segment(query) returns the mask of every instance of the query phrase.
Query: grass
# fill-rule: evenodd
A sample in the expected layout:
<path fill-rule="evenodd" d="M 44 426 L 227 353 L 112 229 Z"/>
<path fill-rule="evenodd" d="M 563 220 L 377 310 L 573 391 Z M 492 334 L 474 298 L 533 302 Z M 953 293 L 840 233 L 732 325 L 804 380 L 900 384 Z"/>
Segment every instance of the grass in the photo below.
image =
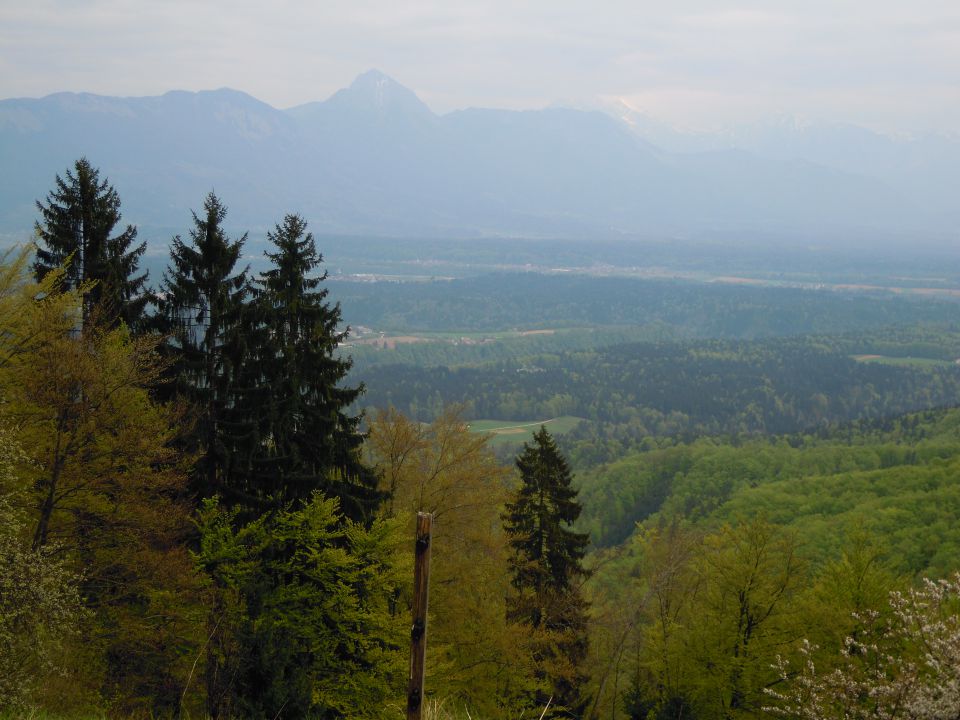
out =
<path fill-rule="evenodd" d="M 481 720 L 473 717 L 465 706 L 461 711 L 453 710 L 447 707 L 447 702 L 440 700 L 427 700 L 424 705 L 423 710 L 423 720 Z M 530 715 L 525 715 L 522 711 L 516 716 L 518 720 L 523 720 L 526 716 L 532 720 L 543 720 L 552 702 L 552 698 L 542 710 L 533 710 Z M 511 714 L 505 717 L 512 718 L 515 717 Z"/>
<path fill-rule="evenodd" d="M 551 335 L 568 333 L 582 328 L 532 328 L 527 330 L 518 330 L 454 331 L 385 331 L 384 335 L 388 339 L 392 336 L 408 336 L 412 335 L 422 338 L 426 341 L 449 341 L 464 338 L 475 340 L 498 340 L 527 337 L 535 337 L 539 335 Z"/>
<path fill-rule="evenodd" d="M 489 420 L 474 420 L 469 423 L 470 432 L 492 434 L 491 445 L 519 445 L 530 438 L 530 436 L 542 426 L 546 427 L 552 435 L 561 435 L 567 433 L 584 420 L 574 416 L 563 416 L 549 419 L 528 421 L 524 420 L 519 421 Z"/>
<path fill-rule="evenodd" d="M 951 361 L 933 358 L 909 357 L 896 357 L 876 355 L 853 355 L 853 359 L 859 362 L 866 363 L 878 363 L 887 365 L 907 367 L 940 367 L 953 364 Z"/>

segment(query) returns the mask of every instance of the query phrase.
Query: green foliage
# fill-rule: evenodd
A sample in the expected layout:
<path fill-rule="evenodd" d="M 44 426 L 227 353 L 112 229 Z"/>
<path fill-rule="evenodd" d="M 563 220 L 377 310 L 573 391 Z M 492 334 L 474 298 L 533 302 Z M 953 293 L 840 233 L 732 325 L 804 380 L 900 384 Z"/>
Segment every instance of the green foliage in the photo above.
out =
<path fill-rule="evenodd" d="M 227 211 L 212 192 L 205 201 L 203 218 L 195 215 L 189 244 L 174 238 L 161 308 L 173 338 L 175 388 L 192 406 L 197 419 L 186 447 L 200 455 L 192 477 L 199 497 L 221 496 L 229 511 L 215 511 L 208 502 L 202 514 L 200 567 L 215 581 L 209 607 L 206 682 L 208 712 L 217 717 L 236 712 L 251 717 L 282 712 L 295 717 L 373 716 L 377 699 L 389 696 L 382 678 L 392 673 L 393 640 L 378 613 L 394 592 L 382 526 L 371 525 L 379 500 L 375 475 L 361 462 L 359 419 L 344 412 L 362 390 L 339 386 L 351 365 L 333 354 L 345 334 L 339 330 L 339 307 L 326 303 L 325 275 L 315 276 L 321 259 L 301 217 L 290 215 L 267 236 L 277 251 L 267 254 L 273 265 L 254 286 L 237 266 L 245 238 L 230 242 L 222 228 Z M 316 499 L 318 490 L 335 499 L 337 509 Z M 382 588 L 374 589 L 373 575 L 384 573 Z M 318 592 L 329 604 L 311 600 Z"/>
<path fill-rule="evenodd" d="M 266 515 L 237 528 L 237 512 L 222 509 L 213 498 L 205 501 L 199 513 L 200 549 L 196 556 L 197 565 L 212 578 L 219 598 L 211 660 L 216 669 L 209 709 L 214 716 L 253 717 L 371 718 L 391 716 L 390 705 L 402 684 L 405 618 L 396 617 L 391 610 L 401 584 L 391 564 L 397 540 L 395 525 L 377 521 L 369 529 L 341 518 L 336 501 L 317 494 L 300 507 Z"/>
<path fill-rule="evenodd" d="M 328 289 L 320 287 L 327 274 L 315 275 L 322 259 L 301 217 L 289 214 L 267 237 L 276 250 L 266 254 L 274 266 L 262 274 L 255 294 L 255 321 L 245 328 L 247 355 L 241 370 L 245 392 L 241 401 L 257 430 L 246 447 L 246 459 L 237 464 L 231 486 L 269 506 L 281 506 L 293 500 L 308 498 L 316 489 L 339 498 L 341 511 L 354 520 L 371 519 L 381 498 L 376 493 L 376 477 L 360 460 L 359 418 L 344 412 L 362 392 L 362 387 L 342 387 L 351 363 L 334 355 L 347 333 L 340 330 L 340 307 L 327 301 Z"/>
<path fill-rule="evenodd" d="M 237 414 L 237 388 L 244 349 L 242 317 L 249 288 L 246 270 L 236 270 L 246 236 L 232 242 L 221 228 L 228 210 L 212 192 L 205 199 L 202 217 L 192 212 L 194 226 L 187 243 L 178 236 L 172 240 L 170 252 L 172 265 L 164 275 L 159 309 L 163 328 L 171 336 L 173 390 L 193 404 L 195 419 L 186 450 L 201 453 L 192 475 L 194 489 L 204 498 L 230 490 L 230 467 L 238 462 L 237 449 L 250 441 L 251 424 Z"/>
<path fill-rule="evenodd" d="M 79 591 L 80 578 L 71 570 L 59 547 L 47 546 L 34 549 L 25 538 L 23 514 L 14 509 L 22 500 L 19 493 L 22 484 L 15 475 L 15 467 L 23 462 L 25 456 L 5 418 L 0 418 L 0 711 L 22 711 L 31 705 L 41 680 L 64 670 L 61 654 L 64 649 L 64 642 L 79 632 L 85 615 Z"/>
<path fill-rule="evenodd" d="M 197 616 L 194 577 L 184 545 L 189 507 L 184 503 L 185 461 L 172 447 L 184 418 L 176 407 L 155 403 L 148 392 L 162 371 L 155 350 L 156 338 L 131 338 L 125 326 L 110 329 L 96 323 L 95 313 L 78 329 L 82 306 L 79 291 L 61 292 L 57 284 L 60 272 L 48 273 L 38 285 L 27 280 L 22 255 L 0 273 L 0 358 L 0 395 L 4 400 L 4 413 L 15 425 L 24 456 L 16 469 L 18 526 L 27 530 L 30 548 L 40 555 L 55 547 L 57 561 L 81 578 L 77 581 L 91 620 L 84 628 L 84 637 L 63 654 L 70 659 L 71 685 L 79 695 L 97 695 L 117 712 L 151 707 L 158 711 L 178 708 L 181 698 L 180 676 L 194 647 Z M 45 699 L 56 703 L 61 690 L 50 690 Z"/>
<path fill-rule="evenodd" d="M 587 605 L 580 594 L 580 582 L 588 574 L 581 564 L 590 538 L 569 528 L 581 512 L 569 467 L 546 429 L 542 427 L 534 436 L 532 445 L 526 443 L 516 462 L 522 482 L 513 500 L 506 505 L 504 525 L 512 552 L 510 563 L 513 591 L 507 598 L 507 618 L 534 631 L 532 650 L 539 677 L 546 680 L 548 689 L 537 696 L 538 703 L 552 698 L 557 705 L 580 714 L 588 702 L 581 692 L 587 676 L 584 667 L 587 654 Z"/>
<path fill-rule="evenodd" d="M 906 585 L 903 579 L 896 574 L 891 556 L 882 541 L 862 527 L 852 527 L 842 535 L 840 555 L 825 563 L 817 574 L 815 581 L 803 598 L 799 611 L 803 615 L 807 628 L 805 639 L 829 651 L 837 646 L 838 638 L 861 638 L 866 630 L 868 617 L 881 618 L 886 608 L 889 593 Z"/>
<path fill-rule="evenodd" d="M 618 544 L 633 532 L 635 525 L 683 518 L 710 526 L 763 513 L 771 522 L 793 526 L 806 540 L 811 553 L 821 559 L 835 555 L 843 529 L 858 525 L 888 538 L 890 550 L 897 552 L 901 572 L 949 572 L 953 567 L 951 558 L 958 541 L 954 528 L 955 486 L 949 481 L 960 451 L 956 441 L 960 412 L 949 410 L 845 426 L 818 435 L 746 440 L 735 445 L 711 438 L 630 455 L 609 465 L 580 473 L 585 510 L 580 524 L 602 548 Z"/>
<path fill-rule="evenodd" d="M 776 657 L 801 638 L 792 606 L 806 579 L 805 563 L 798 557 L 796 539 L 763 521 L 744 522 L 736 528 L 725 526 L 717 533 L 706 538 L 696 563 L 699 587 L 690 604 L 684 643 L 690 652 L 692 664 L 686 675 L 691 694 L 710 716 L 727 718 L 758 713 L 763 703 L 763 688 L 777 678 L 773 666 Z"/>
<path fill-rule="evenodd" d="M 630 718 L 662 718 L 693 717 L 715 720 L 758 716 L 765 701 L 764 688 L 777 680 L 776 658 L 791 651 L 810 626 L 809 617 L 800 613 L 810 570 L 798 552 L 797 540 L 789 533 L 762 520 L 752 520 L 705 534 L 676 524 L 647 530 L 631 540 L 632 552 L 615 564 L 603 564 L 591 593 L 597 608 L 597 636 L 608 639 L 607 655 L 598 661 L 597 674 L 605 680 L 598 688 L 600 705 L 606 712 L 620 704 Z"/>
<path fill-rule="evenodd" d="M 934 459 L 923 465 L 908 465 L 869 471 L 845 472 L 826 477 L 813 476 L 791 481 L 778 481 L 755 488 L 744 488 L 716 513 L 718 518 L 769 510 L 771 520 L 794 528 L 806 537 L 811 553 L 818 557 L 828 557 L 835 549 L 842 528 L 860 524 L 884 539 L 896 560 L 896 570 L 905 573 L 929 572 L 940 574 L 954 570 L 960 543 L 960 490 L 954 481 L 960 468 L 960 456 L 946 460 Z"/>
<path fill-rule="evenodd" d="M 617 345 L 592 351 L 563 353 L 472 367 L 422 369 L 414 366 L 369 367 L 362 377 L 371 389 L 365 401 L 374 407 L 391 404 L 427 421 L 446 403 L 468 403 L 472 418 L 515 420 L 564 414 L 585 418 L 562 441 L 577 467 L 613 460 L 650 442 L 649 437 L 672 437 L 688 440 L 704 435 L 753 436 L 788 433 L 960 402 L 960 366 L 896 366 L 856 362 L 848 353 L 853 341 L 834 338 L 803 337 L 745 342 L 711 341 Z"/>
<path fill-rule="evenodd" d="M 836 661 L 832 654 L 848 637 L 858 639 L 870 630 L 866 621 L 886 606 L 885 595 L 919 572 L 948 573 L 956 569 L 960 501 L 954 481 L 960 469 L 960 411 L 953 409 L 847 426 L 819 435 L 748 441 L 739 446 L 708 440 L 638 454 L 584 478 L 585 527 L 605 527 L 604 504 L 638 524 L 628 540 L 589 557 L 596 572 L 588 586 L 593 608 L 592 645 L 597 647 L 597 705 L 606 712 L 619 703 L 630 716 L 672 717 L 674 712 L 710 718 L 760 714 L 763 687 L 779 680 L 769 672 L 778 655 L 796 662 L 801 637 L 822 648 L 811 658 L 827 673 Z M 748 627 L 753 613 L 742 601 L 755 592 L 771 612 L 748 641 L 749 656 L 737 650 L 737 628 Z M 763 569 L 757 578 L 742 574 L 752 567 Z M 743 519 L 766 517 L 761 525 Z"/>
<path fill-rule="evenodd" d="M 508 550 L 499 515 L 507 498 L 508 468 L 497 464 L 486 437 L 472 433 L 455 408 L 450 408 L 429 426 L 414 422 L 392 409 L 375 413 L 365 447 L 381 478 L 381 487 L 389 497 L 382 512 L 401 521 L 409 539 L 415 536 L 415 514 L 421 511 L 433 513 L 434 523 L 431 538 L 431 572 L 428 635 L 427 693 L 458 709 L 462 707 L 477 716 L 495 717 L 504 707 L 520 707 L 526 690 L 534 685 L 532 663 L 526 655 L 527 633 L 506 619 L 506 598 L 509 591 Z M 405 566 L 412 558 L 411 546 L 405 544 L 400 560 Z"/>
<path fill-rule="evenodd" d="M 85 318 L 92 307 L 102 304 L 101 312 L 111 322 L 122 322 L 132 329 L 140 329 L 144 320 L 144 310 L 152 296 L 146 289 L 147 273 L 138 274 L 138 267 L 146 248 L 146 243 L 131 247 L 137 236 L 136 228 L 129 225 L 118 235 L 110 237 L 121 217 L 119 195 L 106 179 L 100 181 L 99 172 L 85 157 L 75 161 L 73 172 L 67 169 L 65 179 L 57 175 L 54 189 L 48 195 L 46 203 L 36 202 L 42 218 L 35 225 L 36 236 L 43 246 L 37 249 L 34 270 L 38 280 L 50 272 L 65 266 L 64 288 L 76 288 L 88 283 L 94 283 L 84 295 Z"/>

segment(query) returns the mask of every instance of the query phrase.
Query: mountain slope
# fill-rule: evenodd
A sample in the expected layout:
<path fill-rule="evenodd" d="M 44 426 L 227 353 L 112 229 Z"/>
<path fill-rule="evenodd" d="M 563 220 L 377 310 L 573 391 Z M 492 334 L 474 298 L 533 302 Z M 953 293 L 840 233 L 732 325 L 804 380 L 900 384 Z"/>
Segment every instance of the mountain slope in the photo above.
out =
<path fill-rule="evenodd" d="M 62 93 L 43 98 L 0 100 L 0 163 L 7 171 L 0 179 L 0 232 L 25 237 L 35 216 L 34 201 L 47 193 L 55 176 L 85 154 L 120 191 L 127 220 L 146 226 L 179 227 L 208 190 L 215 189 L 229 206 L 231 222 L 255 230 L 270 226 L 289 210 L 304 213 L 316 231 L 397 235 L 506 235 L 687 234 L 713 230 L 842 234 L 914 230 L 945 231 L 952 227 L 948 193 L 920 197 L 900 192 L 891 177 L 898 160 L 885 161 L 884 173 L 870 172 L 869 156 L 859 165 L 855 155 L 833 164 L 768 149 L 701 149 L 697 152 L 667 152 L 644 140 L 622 122 L 603 113 L 559 108 L 525 112 L 472 109 L 437 116 L 409 90 L 378 71 L 369 71 L 327 100 L 280 111 L 238 91 L 171 92 L 159 97 L 118 98 Z"/>

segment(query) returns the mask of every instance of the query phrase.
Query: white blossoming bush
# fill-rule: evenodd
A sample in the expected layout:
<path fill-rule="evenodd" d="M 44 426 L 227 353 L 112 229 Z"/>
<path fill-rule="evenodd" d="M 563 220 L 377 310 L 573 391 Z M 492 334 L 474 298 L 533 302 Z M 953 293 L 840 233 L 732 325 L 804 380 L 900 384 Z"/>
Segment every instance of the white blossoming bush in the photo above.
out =
<path fill-rule="evenodd" d="M 842 718 L 846 720 L 956 720 L 960 715 L 960 572 L 950 580 L 924 580 L 919 588 L 904 593 L 896 592 L 890 594 L 890 615 L 875 613 L 860 617 L 865 629 L 855 637 L 847 637 L 837 667 L 827 672 L 818 671 L 814 661 L 815 647 L 807 643 L 801 648 L 803 667 L 794 669 L 786 660 L 779 660 L 780 675 L 786 690 L 768 690 L 768 694 L 777 703 L 766 710 L 781 716 L 813 720 Z"/>
<path fill-rule="evenodd" d="M 78 578 L 66 569 L 55 545 L 33 550 L 28 539 L 24 537 L 24 523 L 16 509 L 17 484 L 14 470 L 15 464 L 23 459 L 22 453 L 10 428 L 0 421 L 0 711 L 17 710 L 27 704 L 33 687 L 43 675 L 57 670 L 57 652 L 59 641 L 75 630 L 84 612 L 77 588 Z"/>

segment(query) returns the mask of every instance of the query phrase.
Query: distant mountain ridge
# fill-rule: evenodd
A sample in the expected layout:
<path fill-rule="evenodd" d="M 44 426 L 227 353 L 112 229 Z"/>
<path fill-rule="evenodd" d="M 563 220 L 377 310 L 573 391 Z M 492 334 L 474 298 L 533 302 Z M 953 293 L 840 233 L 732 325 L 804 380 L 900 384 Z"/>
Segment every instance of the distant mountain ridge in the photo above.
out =
<path fill-rule="evenodd" d="M 706 232 L 763 232 L 800 235 L 951 234 L 959 224 L 960 212 L 954 198 L 960 174 L 960 143 L 947 138 L 901 141 L 856 128 L 818 127 L 748 133 L 738 138 L 687 136 L 629 113 L 559 108 L 525 111 L 468 109 L 437 116 L 411 91 L 378 71 L 369 71 L 327 99 L 280 111 L 238 90 L 174 91 L 156 97 L 120 98 L 62 92 L 42 98 L 0 100 L 0 230 L 6 236 L 27 236 L 36 214 L 34 203 L 50 190 L 55 176 L 84 154 L 108 177 L 123 198 L 124 220 L 149 227 L 183 227 L 208 190 L 215 189 L 229 207 L 231 223 L 256 231 L 273 225 L 288 211 L 302 212 L 316 232 L 410 236 L 500 236 L 687 235 Z"/>

